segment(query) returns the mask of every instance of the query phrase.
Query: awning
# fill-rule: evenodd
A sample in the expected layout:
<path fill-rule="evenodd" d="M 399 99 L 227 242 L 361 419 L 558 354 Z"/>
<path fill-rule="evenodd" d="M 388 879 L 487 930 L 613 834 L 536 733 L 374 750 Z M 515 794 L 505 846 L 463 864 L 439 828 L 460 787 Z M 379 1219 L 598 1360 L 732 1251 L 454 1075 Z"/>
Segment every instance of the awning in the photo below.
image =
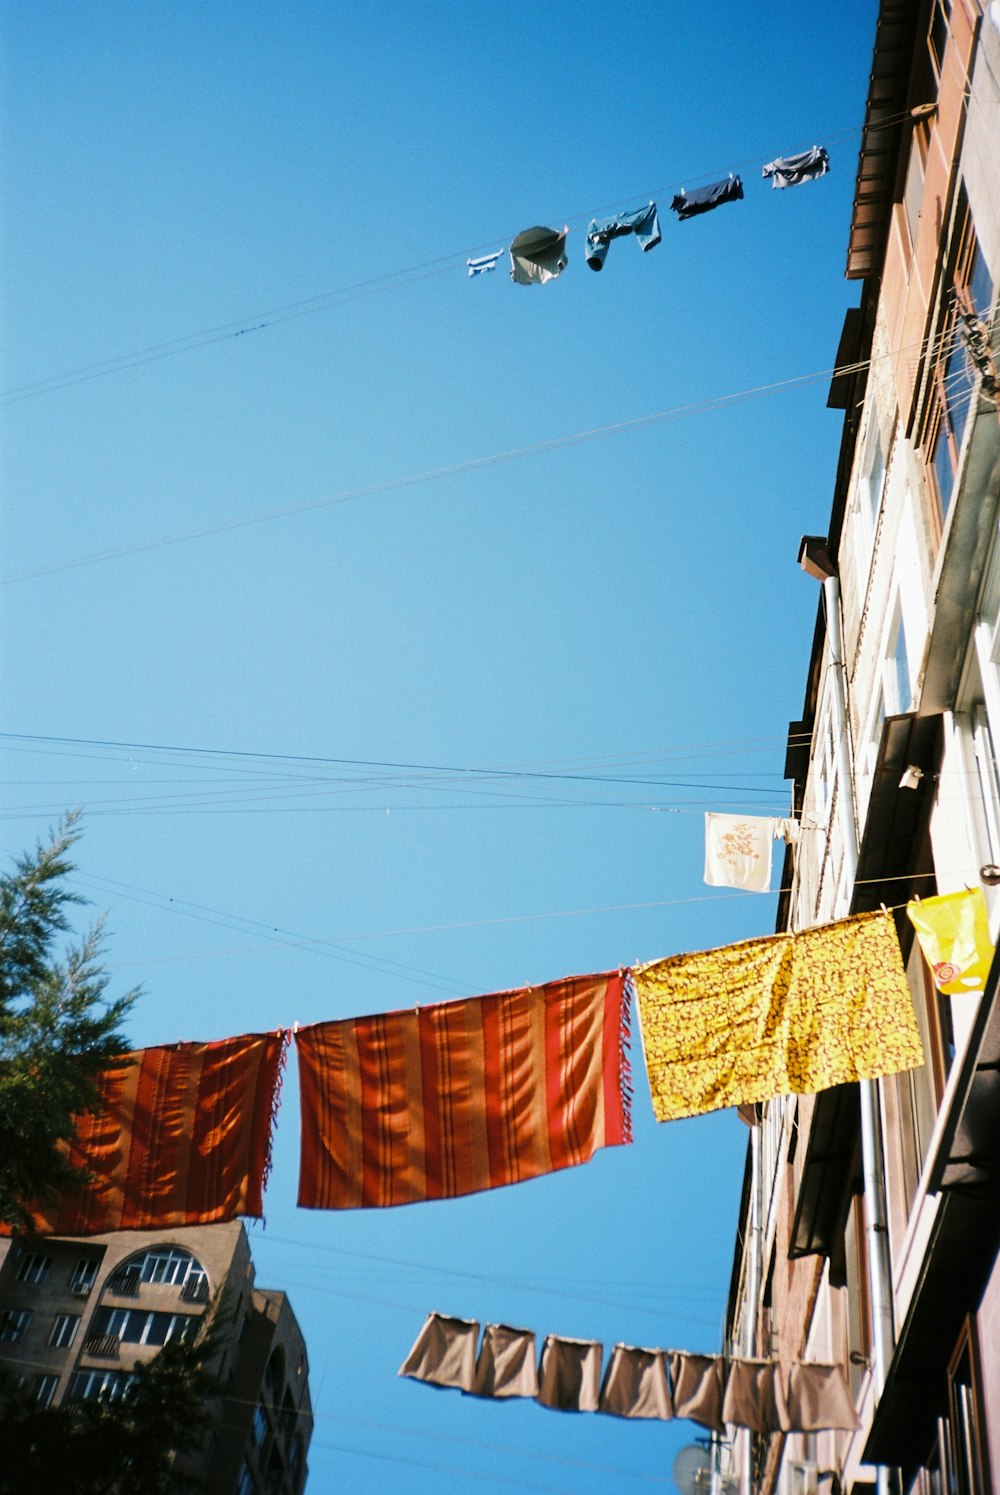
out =
<path fill-rule="evenodd" d="M 843 1240 L 854 1180 L 860 1171 L 860 1112 L 858 1086 L 852 1084 L 835 1087 L 816 1095 L 788 1250 L 789 1260 L 817 1254 L 831 1257 L 831 1281 L 843 1280 Z"/>
<path fill-rule="evenodd" d="M 929 814 L 931 799 L 929 790 L 941 760 L 942 720 L 940 715 L 919 717 L 914 714 L 901 714 L 885 719 L 876 763 L 862 842 L 859 851 L 855 888 L 850 912 L 873 911 L 883 903 L 899 905 L 915 892 L 925 896 L 934 891 L 933 864 L 928 845 L 925 865 L 920 862 L 923 823 Z M 910 765 L 919 768 L 924 776 L 916 788 L 901 788 L 901 778 Z"/>

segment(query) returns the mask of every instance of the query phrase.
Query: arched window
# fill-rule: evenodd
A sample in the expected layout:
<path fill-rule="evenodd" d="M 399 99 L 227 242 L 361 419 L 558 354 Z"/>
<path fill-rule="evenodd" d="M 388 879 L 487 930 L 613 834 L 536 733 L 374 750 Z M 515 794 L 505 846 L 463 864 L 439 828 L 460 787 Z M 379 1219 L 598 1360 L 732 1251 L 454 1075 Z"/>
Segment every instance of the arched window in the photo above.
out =
<path fill-rule="evenodd" d="M 188 1301 L 208 1301 L 208 1278 L 204 1267 L 188 1250 L 174 1246 L 163 1245 L 150 1247 L 123 1262 L 111 1275 L 108 1281 L 109 1290 L 119 1295 L 135 1295 L 143 1283 L 177 1286 L 181 1289 L 181 1296 Z"/>

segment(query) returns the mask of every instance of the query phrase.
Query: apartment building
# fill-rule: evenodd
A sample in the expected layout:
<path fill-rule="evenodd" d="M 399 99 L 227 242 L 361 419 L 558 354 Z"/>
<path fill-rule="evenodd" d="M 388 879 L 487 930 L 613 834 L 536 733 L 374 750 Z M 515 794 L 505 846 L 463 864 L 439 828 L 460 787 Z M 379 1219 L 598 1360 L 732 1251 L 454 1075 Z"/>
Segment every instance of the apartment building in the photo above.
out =
<path fill-rule="evenodd" d="M 1000 929 L 1000 443 L 997 289 L 1000 281 L 1000 5 L 967 0 L 881 0 L 848 244 L 847 277 L 860 282 L 860 305 L 847 316 L 828 404 L 843 412 L 843 433 L 828 531 L 802 540 L 798 560 L 820 592 L 802 716 L 790 725 L 786 769 L 802 839 L 786 856 L 777 928 L 796 930 L 883 905 L 893 910 L 926 1055 L 925 1066 L 904 1075 L 768 1104 L 750 1138 L 727 1320 L 727 1351 L 838 1361 L 847 1368 L 859 1415 L 858 1431 L 765 1436 L 732 1431 L 723 1464 L 745 1492 L 917 1491 L 932 1495 L 989 1495 L 1000 1487 L 1000 961 L 982 990 L 948 998 L 935 988 L 904 911 L 907 899 L 982 886 L 994 942 Z"/>
<path fill-rule="evenodd" d="M 42 1406 L 94 1396 L 112 1402 L 126 1391 L 130 1371 L 172 1338 L 193 1335 L 209 1302 L 220 1296 L 223 1345 L 212 1367 L 224 1386 L 204 1448 L 183 1460 L 183 1470 L 203 1480 L 210 1495 L 300 1495 L 305 1486 L 312 1421 L 305 1342 L 284 1292 L 256 1288 L 247 1232 L 239 1221 L 227 1224 L 181 1228 L 163 1232 L 130 1231 L 76 1238 L 43 1237 L 28 1241 L 0 1240 L 0 1367 L 23 1377 Z"/>

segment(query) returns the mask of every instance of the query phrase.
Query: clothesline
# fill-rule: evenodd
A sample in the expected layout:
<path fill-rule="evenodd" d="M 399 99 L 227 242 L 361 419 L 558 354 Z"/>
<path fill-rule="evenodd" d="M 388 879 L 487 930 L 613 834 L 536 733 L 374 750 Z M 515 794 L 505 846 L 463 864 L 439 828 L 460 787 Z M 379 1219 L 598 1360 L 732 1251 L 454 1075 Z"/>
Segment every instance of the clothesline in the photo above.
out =
<path fill-rule="evenodd" d="M 327 1209 L 382 1207 L 452 1197 L 523 1181 L 589 1161 L 598 1149 L 631 1142 L 631 995 L 637 995 L 643 1053 L 655 1117 L 661 1121 L 818 1090 L 915 1068 L 925 1060 L 892 918 L 884 909 L 792 934 L 779 934 L 609 972 L 394 1012 L 200 1044 L 167 1045 L 127 1055 L 99 1076 L 100 1108 L 79 1118 L 68 1160 L 93 1180 L 59 1199 L 37 1202 L 32 1212 L 38 1232 L 70 1235 L 260 1217 L 286 1045 L 293 1036 L 300 1068 L 300 1206 Z M 993 956 L 979 889 L 911 903 L 908 910 L 942 991 L 983 989 Z"/>
<path fill-rule="evenodd" d="M 602 1379 L 602 1343 L 548 1334 L 538 1358 L 534 1331 L 487 1322 L 477 1354 L 480 1322 L 431 1312 L 397 1374 L 437 1387 L 457 1389 L 467 1395 L 498 1400 L 530 1398 L 553 1410 L 610 1414 L 625 1418 L 668 1420 L 686 1417 L 720 1433 L 727 1425 L 747 1427 L 760 1434 L 856 1429 L 860 1424 L 843 1368 L 835 1364 L 711 1355 L 615 1344 Z"/>

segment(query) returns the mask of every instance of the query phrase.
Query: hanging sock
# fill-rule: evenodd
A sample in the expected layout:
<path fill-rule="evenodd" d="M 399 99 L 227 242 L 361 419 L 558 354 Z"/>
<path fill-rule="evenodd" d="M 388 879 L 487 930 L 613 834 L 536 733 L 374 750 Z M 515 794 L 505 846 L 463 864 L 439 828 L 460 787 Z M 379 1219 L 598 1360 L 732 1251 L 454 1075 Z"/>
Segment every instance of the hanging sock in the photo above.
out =
<path fill-rule="evenodd" d="M 743 1426 L 765 1436 L 788 1426 L 788 1414 L 779 1368 L 774 1360 L 734 1358 L 730 1364 L 723 1404 L 723 1419 L 725 1423 Z"/>
<path fill-rule="evenodd" d="M 428 1316 L 398 1374 L 442 1387 L 451 1387 L 470 1393 L 473 1389 L 476 1375 L 476 1347 L 479 1330 L 479 1323 L 432 1312 Z"/>
<path fill-rule="evenodd" d="M 668 1382 L 664 1351 L 657 1349 L 647 1349 L 618 1344 L 614 1347 L 601 1391 L 599 1407 L 600 1412 L 630 1418 L 670 1420 L 674 1415 Z"/>
<path fill-rule="evenodd" d="M 826 148 L 813 146 L 810 150 L 782 158 L 777 158 L 763 167 L 762 174 L 764 179 L 771 178 L 773 189 L 781 189 L 817 179 L 829 172 L 829 157 Z"/>
<path fill-rule="evenodd" d="M 542 1352 L 537 1401 L 554 1410 L 593 1412 L 598 1410 L 600 1399 L 602 1348 L 601 1343 L 571 1339 L 550 1335 L 545 1340 Z"/>
<path fill-rule="evenodd" d="M 683 190 L 672 198 L 671 209 L 682 220 L 708 212 L 725 203 L 742 199 L 744 195 L 740 176 L 731 176 L 724 180 L 689 193 Z"/>
<path fill-rule="evenodd" d="M 469 278 L 495 270 L 505 250 L 501 249 L 494 253 L 476 258 L 466 260 Z"/>
<path fill-rule="evenodd" d="M 772 845 L 777 821 L 772 817 L 737 816 L 707 811 L 705 818 L 705 858 L 704 881 L 710 885 L 740 888 L 750 892 L 769 892 L 770 886 Z"/>
<path fill-rule="evenodd" d="M 976 888 L 908 902 L 906 910 L 908 918 L 915 928 L 922 952 L 933 973 L 935 984 L 942 993 L 951 996 L 980 991 L 984 988 L 993 959 L 994 947 L 989 931 L 987 907 L 982 890 Z"/>
<path fill-rule="evenodd" d="M 537 1397 L 539 1389 L 536 1356 L 536 1341 L 533 1331 L 487 1323 L 477 1363 L 473 1390 L 475 1395 L 500 1399 L 512 1397 Z"/>
<path fill-rule="evenodd" d="M 680 955 L 634 969 L 649 1082 L 655 1115 L 662 1121 L 791 1094 L 809 1094 L 864 1078 L 869 1079 L 919 1066 L 924 1056 L 891 914 L 876 911 L 805 931 L 750 940 L 711 951 Z"/>
<path fill-rule="evenodd" d="M 591 270 L 598 271 L 602 269 L 611 240 L 634 232 L 641 249 L 646 253 L 661 242 L 656 205 L 651 201 L 647 206 L 632 212 L 619 214 L 603 219 L 593 219 L 588 228 L 586 243 L 586 261 Z"/>
<path fill-rule="evenodd" d="M 564 270 L 568 262 L 565 250 L 568 227 L 564 226 L 562 232 L 539 226 L 535 226 L 519 233 L 510 245 L 511 278 L 517 284 L 526 285 L 541 284 L 553 280 Z"/>
<path fill-rule="evenodd" d="M 725 1427 L 722 1413 L 725 1383 L 725 1367 L 721 1357 L 670 1351 L 668 1355 L 672 1396 L 675 1417 L 693 1420 L 713 1430 L 721 1431 Z"/>
<path fill-rule="evenodd" d="M 782 1430 L 793 1431 L 855 1430 L 861 1426 L 845 1373 L 841 1366 L 806 1362 L 795 1362 L 789 1367 L 787 1393 L 787 1420 Z"/>
<path fill-rule="evenodd" d="M 183 1225 L 221 1223 L 241 1216 L 262 1217 L 262 1195 L 270 1165 L 271 1137 L 288 1032 L 246 1035 L 210 1043 L 183 1043 L 146 1048 L 123 1056 L 96 1077 L 100 1104 L 77 1120 L 74 1141 L 60 1148 L 72 1166 L 87 1170 L 92 1177 L 53 1200 L 33 1205 L 34 1229 L 43 1234 L 86 1235 L 128 1229 L 161 1230 Z"/>

